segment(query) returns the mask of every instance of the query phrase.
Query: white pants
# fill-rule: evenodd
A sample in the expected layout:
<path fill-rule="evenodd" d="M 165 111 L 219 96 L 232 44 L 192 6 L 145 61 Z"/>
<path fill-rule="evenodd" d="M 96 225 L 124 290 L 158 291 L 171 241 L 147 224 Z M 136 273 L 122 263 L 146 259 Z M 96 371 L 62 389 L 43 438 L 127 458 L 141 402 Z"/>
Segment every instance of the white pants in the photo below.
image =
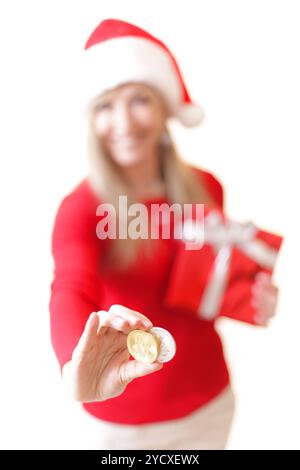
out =
<path fill-rule="evenodd" d="M 223 450 L 226 446 L 230 431 L 235 409 L 235 397 L 232 389 L 229 385 L 215 398 L 199 409 L 182 418 L 155 423 L 136 425 L 128 425 L 112 423 L 101 420 L 88 413 L 81 405 L 78 415 L 78 420 L 79 439 L 77 448 L 81 449 L 126 450 L 130 449 L 197 450 Z"/>

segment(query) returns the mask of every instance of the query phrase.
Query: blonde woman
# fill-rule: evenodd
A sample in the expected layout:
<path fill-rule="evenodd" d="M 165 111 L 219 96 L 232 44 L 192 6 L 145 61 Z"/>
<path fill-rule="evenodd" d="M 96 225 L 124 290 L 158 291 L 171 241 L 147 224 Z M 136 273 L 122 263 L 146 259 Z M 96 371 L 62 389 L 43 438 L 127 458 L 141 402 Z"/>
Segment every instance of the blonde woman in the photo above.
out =
<path fill-rule="evenodd" d="M 214 321 L 205 321 L 183 308 L 170 309 L 163 304 L 163 297 L 178 244 L 174 239 L 107 238 L 99 236 L 99 204 L 108 202 L 114 206 L 120 232 L 128 227 L 128 217 L 118 205 L 120 196 L 127 196 L 128 204 L 142 202 L 149 212 L 152 203 L 204 203 L 211 207 L 223 207 L 223 188 L 212 174 L 186 164 L 178 155 L 167 126 L 169 117 L 178 118 L 185 126 L 199 125 L 203 112 L 190 98 L 178 66 L 170 51 L 162 42 L 137 26 L 120 20 L 108 19 L 99 24 L 87 41 L 84 52 L 86 77 L 89 173 L 61 203 L 56 216 L 52 238 L 52 250 L 55 264 L 50 303 L 52 344 L 61 368 L 63 380 L 71 397 L 82 404 L 83 418 L 82 437 L 91 448 L 106 449 L 225 449 L 234 413 L 234 396 L 220 338 L 215 329 Z M 127 335 L 134 329 L 149 330 L 153 325 L 163 327 L 172 333 L 177 345 L 176 355 L 170 362 L 146 364 L 131 359 L 126 344 Z M 260 314 L 260 322 L 265 325 L 275 312 L 277 289 L 265 275 L 257 279 L 253 299 Z"/>

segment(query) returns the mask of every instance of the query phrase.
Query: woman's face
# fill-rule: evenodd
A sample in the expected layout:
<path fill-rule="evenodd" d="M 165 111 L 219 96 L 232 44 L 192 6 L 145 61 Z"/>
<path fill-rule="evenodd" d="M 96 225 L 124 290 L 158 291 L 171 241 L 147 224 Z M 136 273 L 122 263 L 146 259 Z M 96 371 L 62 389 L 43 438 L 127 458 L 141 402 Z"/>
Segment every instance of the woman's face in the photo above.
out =
<path fill-rule="evenodd" d="M 134 165 L 143 161 L 148 158 L 154 158 L 157 154 L 157 147 L 164 129 L 166 118 L 166 109 L 163 101 L 158 92 L 148 85 L 131 83 L 116 87 L 102 95 L 96 102 L 94 108 L 94 118 L 93 122 L 95 131 L 105 149 L 113 160 L 118 164 L 122 166 L 127 166 Z"/>

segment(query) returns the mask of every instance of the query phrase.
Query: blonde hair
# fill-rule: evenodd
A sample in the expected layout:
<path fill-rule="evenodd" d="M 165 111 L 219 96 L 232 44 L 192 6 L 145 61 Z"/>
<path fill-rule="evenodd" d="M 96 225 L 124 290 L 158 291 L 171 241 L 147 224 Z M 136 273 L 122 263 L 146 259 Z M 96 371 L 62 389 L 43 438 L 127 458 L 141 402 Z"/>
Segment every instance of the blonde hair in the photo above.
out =
<path fill-rule="evenodd" d="M 181 159 L 177 151 L 169 130 L 165 124 L 163 138 L 159 144 L 158 152 L 160 161 L 161 176 L 165 186 L 166 197 L 172 203 L 178 203 L 182 205 L 188 203 L 202 203 L 214 207 L 216 203 L 209 194 L 199 176 L 194 172 L 192 167 Z M 92 123 L 92 115 L 89 113 L 87 132 L 87 153 L 90 171 L 88 177 L 91 186 L 102 202 L 111 203 L 115 208 L 119 224 L 125 227 L 126 223 L 124 214 L 118 212 L 118 206 L 119 196 L 127 195 L 128 205 L 138 202 L 131 189 L 126 183 L 117 164 L 105 151 L 98 136 L 95 132 Z M 125 239 L 115 238 L 110 245 L 110 249 L 105 253 L 103 269 L 124 269 L 136 260 L 138 253 L 148 256 L 153 256 L 160 240 L 146 239 L 140 239 L 134 240 L 130 238 Z"/>

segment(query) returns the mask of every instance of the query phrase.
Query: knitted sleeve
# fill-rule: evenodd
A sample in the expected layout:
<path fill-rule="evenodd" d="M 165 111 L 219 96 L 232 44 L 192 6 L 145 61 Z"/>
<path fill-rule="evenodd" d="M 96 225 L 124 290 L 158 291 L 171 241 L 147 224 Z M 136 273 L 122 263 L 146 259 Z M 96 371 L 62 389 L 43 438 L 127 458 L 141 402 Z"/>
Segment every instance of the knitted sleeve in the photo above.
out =
<path fill-rule="evenodd" d="M 64 198 L 59 207 L 55 219 L 52 234 L 52 242 L 51 246 L 54 263 L 54 274 L 51 286 L 51 293 L 49 303 L 51 342 L 61 369 L 65 363 L 71 359 L 73 351 L 78 342 L 90 313 L 100 309 L 99 300 L 99 282 L 97 277 L 100 253 L 99 246 L 100 241 L 96 235 L 96 207 L 92 205 L 85 191 L 82 188 L 75 190 Z"/>

